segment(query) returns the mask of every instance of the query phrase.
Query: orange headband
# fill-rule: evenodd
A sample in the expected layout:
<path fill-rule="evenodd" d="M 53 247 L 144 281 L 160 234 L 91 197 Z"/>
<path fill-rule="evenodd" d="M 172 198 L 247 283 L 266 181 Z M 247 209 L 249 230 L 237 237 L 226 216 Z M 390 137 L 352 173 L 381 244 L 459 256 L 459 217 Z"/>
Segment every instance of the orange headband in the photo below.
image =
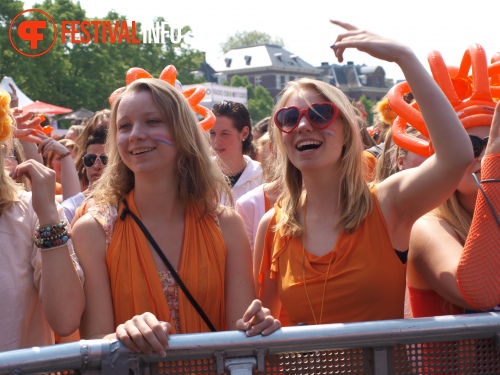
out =
<path fill-rule="evenodd" d="M 433 51 L 429 54 L 428 59 L 432 74 L 434 79 L 446 96 L 455 110 L 465 129 L 472 127 L 491 125 L 496 102 L 500 97 L 500 61 L 493 62 L 489 67 L 483 47 L 478 44 L 472 44 L 464 54 L 460 67 L 446 66 L 442 57 L 438 51 Z M 432 144 L 424 121 L 416 102 L 409 104 L 405 102 L 403 96 L 411 91 L 407 82 L 402 82 L 391 89 L 388 94 L 390 106 L 398 116 L 393 125 L 393 138 L 397 145 L 422 156 L 428 157 L 433 154 Z M 421 139 L 407 134 L 405 130 L 408 124 L 413 127 L 428 139 Z M 472 76 L 468 75 L 472 66 Z"/>
<path fill-rule="evenodd" d="M 198 86 L 184 91 L 179 90 L 184 95 L 193 111 L 201 115 L 204 119 L 200 123 L 201 128 L 206 131 L 212 128 L 215 123 L 215 115 L 208 109 L 199 104 L 204 97 L 207 90 L 202 86 Z M 151 74 L 141 68 L 134 67 L 128 70 L 126 76 L 126 86 L 127 86 L 137 79 L 146 78 L 154 78 Z M 176 69 L 173 65 L 169 65 L 164 68 L 160 75 L 159 79 L 164 81 L 177 88 L 176 85 L 176 77 L 177 73 Z M 116 90 L 110 95 L 109 100 L 110 104 L 113 104 L 118 94 L 120 94 L 126 87 L 121 87 Z"/>

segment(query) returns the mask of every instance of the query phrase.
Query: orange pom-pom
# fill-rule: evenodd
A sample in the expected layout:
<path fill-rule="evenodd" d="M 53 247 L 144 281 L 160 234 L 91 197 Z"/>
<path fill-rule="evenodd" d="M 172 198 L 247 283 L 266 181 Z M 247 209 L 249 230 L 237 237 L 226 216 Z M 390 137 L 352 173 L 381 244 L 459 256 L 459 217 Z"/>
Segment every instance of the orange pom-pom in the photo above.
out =
<path fill-rule="evenodd" d="M 10 94 L 4 90 L 0 90 L 0 141 L 4 141 L 9 138 L 12 132 L 12 119 L 10 116 L 10 110 L 9 106 L 11 99 Z"/>

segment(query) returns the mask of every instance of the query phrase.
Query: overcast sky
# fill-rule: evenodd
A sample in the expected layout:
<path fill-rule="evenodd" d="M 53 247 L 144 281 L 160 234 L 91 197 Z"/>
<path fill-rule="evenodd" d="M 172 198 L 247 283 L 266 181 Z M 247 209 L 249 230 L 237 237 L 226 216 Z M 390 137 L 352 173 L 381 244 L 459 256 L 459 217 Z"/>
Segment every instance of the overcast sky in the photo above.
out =
<path fill-rule="evenodd" d="M 259 30 L 283 39 L 286 49 L 313 65 L 318 67 L 322 62 L 337 63 L 329 47 L 342 29 L 329 23 L 329 19 L 338 19 L 405 43 L 411 47 L 427 68 L 427 53 L 433 49 L 440 51 L 448 65 L 459 65 L 465 50 L 475 41 L 485 48 L 489 60 L 494 53 L 500 50 L 500 0 L 421 0 L 415 1 L 393 0 L 328 0 L 291 1 L 287 0 L 235 0 L 231 1 L 211 0 L 80 0 L 81 5 L 88 17 L 104 18 L 108 11 L 113 9 L 131 21 L 138 21 L 145 24 L 152 23 L 155 16 L 161 16 L 176 26 L 190 25 L 193 31 L 190 43 L 193 47 L 206 52 L 209 64 L 220 55 L 220 44 L 237 31 Z M 384 67 L 387 78 L 402 79 L 403 75 L 395 63 L 382 62 L 357 51 L 347 51 L 343 57 L 357 64 L 380 65 Z M 30 9 L 37 1 L 27 0 L 24 9 Z"/>

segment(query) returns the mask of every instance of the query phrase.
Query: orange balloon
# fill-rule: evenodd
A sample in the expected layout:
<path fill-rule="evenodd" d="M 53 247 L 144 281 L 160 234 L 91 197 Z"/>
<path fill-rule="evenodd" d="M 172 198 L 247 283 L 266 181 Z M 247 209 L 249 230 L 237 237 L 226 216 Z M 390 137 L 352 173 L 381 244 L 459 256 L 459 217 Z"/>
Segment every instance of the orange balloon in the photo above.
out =
<path fill-rule="evenodd" d="M 177 73 L 175 66 L 171 65 L 166 66 L 161 73 L 159 78 L 169 83 L 173 86 L 175 87 L 175 84 Z"/>
<path fill-rule="evenodd" d="M 126 74 L 126 84 L 127 86 L 134 81 L 138 79 L 145 78 L 153 78 L 151 74 L 148 73 L 148 72 L 141 68 L 133 67 L 128 70 Z"/>
<path fill-rule="evenodd" d="M 434 79 L 448 99 L 455 110 L 462 124 L 466 128 L 484 125 L 491 125 L 496 101 L 500 96 L 500 54 L 494 58 L 495 62 L 489 67 L 483 47 L 476 43 L 471 45 L 465 52 L 459 67 L 446 66 L 442 57 L 438 51 L 433 51 L 429 54 L 428 59 L 432 75 Z M 410 151 L 423 156 L 429 156 L 434 152 L 425 123 L 416 103 L 409 104 L 404 101 L 403 95 L 411 91 L 407 83 L 403 82 L 393 87 L 388 94 L 390 106 L 398 116 L 393 125 L 393 137 L 396 144 Z M 406 134 L 406 125 L 411 125 L 429 140 L 425 140 Z"/>

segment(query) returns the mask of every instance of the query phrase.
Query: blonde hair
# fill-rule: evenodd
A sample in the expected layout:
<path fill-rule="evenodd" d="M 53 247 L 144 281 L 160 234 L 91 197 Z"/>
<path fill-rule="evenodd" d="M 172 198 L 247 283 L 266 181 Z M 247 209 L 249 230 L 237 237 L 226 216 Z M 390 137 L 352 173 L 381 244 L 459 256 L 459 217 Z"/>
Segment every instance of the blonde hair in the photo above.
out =
<path fill-rule="evenodd" d="M 197 202 L 203 206 L 205 213 L 214 211 L 218 208 L 222 191 L 231 196 L 229 187 L 222 172 L 215 162 L 210 158 L 210 146 L 207 137 L 202 133 L 195 115 L 184 96 L 169 84 L 161 80 L 148 78 L 134 81 L 116 98 L 112 108 L 108 136 L 105 148 L 108 156 L 108 163 L 92 194 L 96 203 L 117 205 L 134 186 L 135 182 L 133 173 L 121 159 L 116 142 L 117 126 L 117 112 L 123 97 L 128 94 L 146 91 L 151 93 L 153 101 L 162 114 L 174 141 L 177 152 L 176 169 L 175 178 L 177 182 L 177 198 L 184 203 Z"/>
<path fill-rule="evenodd" d="M 18 191 L 21 187 L 10 177 L 5 168 L 3 152 L 0 152 L 0 169 L 1 167 L 0 176 L 0 215 L 13 204 L 16 200 L 18 196 Z M 14 147 L 14 139 L 12 135 L 16 127 L 15 119 L 12 115 L 12 112 L 9 111 L 9 115 L 12 120 L 11 124 L 7 125 L 12 128 L 11 130 L 3 129 L 2 141 L 6 143 L 9 148 Z"/>
<path fill-rule="evenodd" d="M 398 152 L 398 147 L 392 140 L 392 130 L 390 127 L 385 136 L 384 142 L 379 156 L 376 163 L 375 170 L 375 177 L 374 182 L 377 183 L 381 182 L 393 174 L 397 173 L 398 171 L 397 163 L 392 156 Z"/>
<path fill-rule="evenodd" d="M 344 140 L 340 164 L 340 193 L 338 199 L 340 214 L 338 225 L 348 232 L 354 231 L 371 211 L 373 206 L 373 201 L 368 187 L 364 179 L 361 156 L 363 148 L 355 112 L 349 99 L 338 89 L 324 82 L 308 78 L 302 78 L 298 80 L 289 82 L 282 92 L 281 97 L 274 109 L 272 117 L 276 111 L 284 106 L 293 94 L 307 90 L 313 90 L 319 93 L 326 101 L 334 103 L 341 112 Z M 281 163 L 284 167 L 285 190 L 281 195 L 278 201 L 283 212 L 277 225 L 287 235 L 296 236 L 300 235 L 303 229 L 298 219 L 298 207 L 303 188 L 303 181 L 301 172 L 288 159 L 284 146 L 281 132 L 276 131 L 276 140 L 279 150 L 278 156 L 282 159 Z"/>

